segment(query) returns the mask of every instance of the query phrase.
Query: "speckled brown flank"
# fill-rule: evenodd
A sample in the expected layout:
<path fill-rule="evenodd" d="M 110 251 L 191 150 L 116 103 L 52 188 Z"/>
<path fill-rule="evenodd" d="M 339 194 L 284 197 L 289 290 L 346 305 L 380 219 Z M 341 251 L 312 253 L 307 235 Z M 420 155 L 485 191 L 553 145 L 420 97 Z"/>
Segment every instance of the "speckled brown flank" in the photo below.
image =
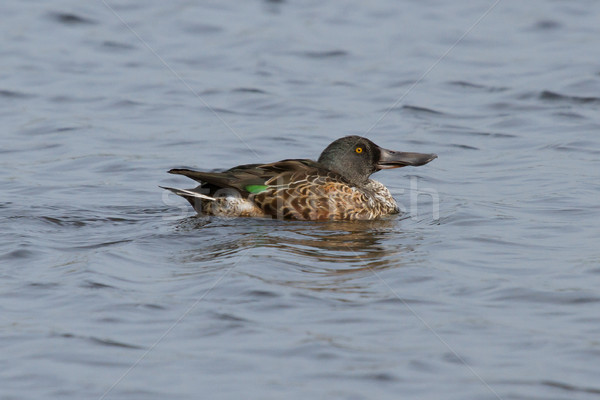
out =
<path fill-rule="evenodd" d="M 385 189 L 385 193 L 380 190 L 381 201 L 374 202 L 374 207 L 368 209 L 366 205 L 373 202 L 368 202 L 368 196 L 376 194 L 350 186 L 344 182 L 333 177 L 310 176 L 300 182 L 293 182 L 284 189 L 268 189 L 254 196 L 249 196 L 249 201 L 253 201 L 256 206 L 266 214 L 276 218 L 303 220 L 356 219 L 372 219 L 379 216 L 398 212 L 395 202 L 387 190 L 380 184 L 374 186 L 379 189 Z"/>

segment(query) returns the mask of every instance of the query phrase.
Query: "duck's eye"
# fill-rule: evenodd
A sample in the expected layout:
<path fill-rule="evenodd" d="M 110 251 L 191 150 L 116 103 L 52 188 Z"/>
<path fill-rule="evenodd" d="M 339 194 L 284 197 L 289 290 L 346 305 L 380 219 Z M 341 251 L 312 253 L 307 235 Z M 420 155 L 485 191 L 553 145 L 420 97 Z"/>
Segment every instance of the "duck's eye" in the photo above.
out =
<path fill-rule="evenodd" d="M 355 150 L 357 154 L 359 154 L 363 152 L 363 148 L 361 147 L 357 147 Z"/>

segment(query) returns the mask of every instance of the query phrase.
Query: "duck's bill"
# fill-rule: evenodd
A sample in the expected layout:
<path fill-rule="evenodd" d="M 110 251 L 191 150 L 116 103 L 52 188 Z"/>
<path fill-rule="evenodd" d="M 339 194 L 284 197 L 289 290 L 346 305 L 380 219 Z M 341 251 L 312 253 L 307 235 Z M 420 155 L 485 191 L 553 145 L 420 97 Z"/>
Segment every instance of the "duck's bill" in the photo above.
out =
<path fill-rule="evenodd" d="M 377 164 L 377 169 L 389 169 L 410 166 L 420 166 L 428 163 L 438 156 L 435 154 L 431 154 L 407 152 L 399 152 L 380 148 L 380 158 Z"/>

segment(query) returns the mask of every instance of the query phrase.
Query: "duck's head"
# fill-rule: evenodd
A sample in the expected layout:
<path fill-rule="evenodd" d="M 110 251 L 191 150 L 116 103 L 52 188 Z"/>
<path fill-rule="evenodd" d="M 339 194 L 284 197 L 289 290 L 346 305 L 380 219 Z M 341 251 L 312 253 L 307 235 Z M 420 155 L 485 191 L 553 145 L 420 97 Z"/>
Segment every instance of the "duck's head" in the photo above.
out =
<path fill-rule="evenodd" d="M 418 166 L 426 164 L 436 158 L 437 154 L 426 154 L 394 151 L 385 149 L 378 146 L 368 139 L 358 136 L 346 136 L 331 143 L 320 155 L 318 162 L 322 164 L 329 169 L 341 175 L 352 184 L 359 186 L 364 184 L 372 173 L 385 169 L 397 168 L 407 166 Z"/>

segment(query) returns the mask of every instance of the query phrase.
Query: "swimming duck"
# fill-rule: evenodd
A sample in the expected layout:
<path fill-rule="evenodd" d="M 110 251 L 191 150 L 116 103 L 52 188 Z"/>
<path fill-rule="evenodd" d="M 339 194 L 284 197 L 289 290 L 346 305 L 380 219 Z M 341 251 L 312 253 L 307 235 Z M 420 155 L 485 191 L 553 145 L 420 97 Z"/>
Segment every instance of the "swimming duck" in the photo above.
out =
<path fill-rule="evenodd" d="M 383 149 L 368 139 L 358 136 L 346 136 L 331 143 L 321 154 L 317 162 L 306 159 L 289 159 L 267 164 L 250 164 L 237 166 L 223 172 L 203 172 L 186 169 L 170 169 L 168 173 L 184 175 L 201 183 L 195 189 L 181 189 L 162 187 L 186 199 L 198 213 L 226 217 L 267 217 L 297 220 L 369 220 L 400 212 L 397 204 L 389 191 L 383 184 L 369 178 L 371 174 L 380 170 L 410 166 L 421 166 L 437 158 L 437 154 L 408 153 Z"/>

